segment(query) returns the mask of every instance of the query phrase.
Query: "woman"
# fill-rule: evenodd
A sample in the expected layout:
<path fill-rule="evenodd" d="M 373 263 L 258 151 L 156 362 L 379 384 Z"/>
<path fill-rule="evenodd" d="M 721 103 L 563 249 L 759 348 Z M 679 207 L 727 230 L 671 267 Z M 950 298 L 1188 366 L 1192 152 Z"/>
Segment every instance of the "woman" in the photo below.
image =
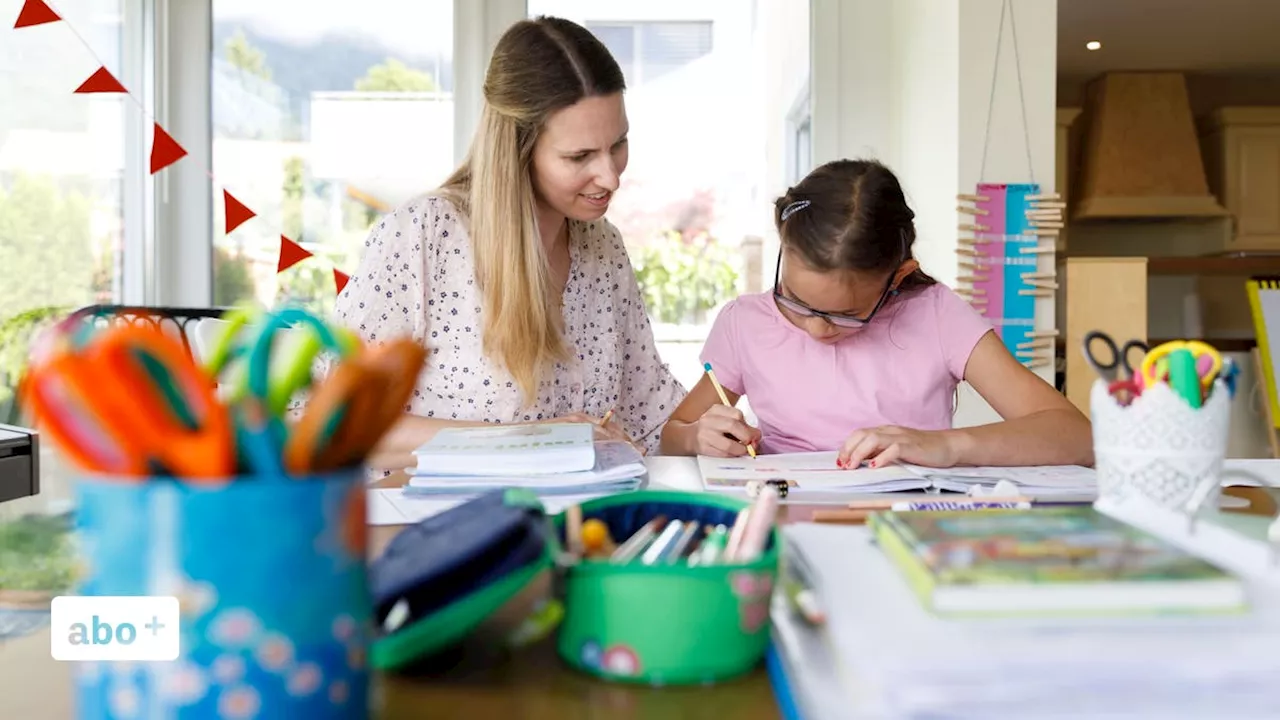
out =
<path fill-rule="evenodd" d="M 370 232 L 359 267 L 336 302 L 335 316 L 371 343 L 410 334 L 430 351 L 406 414 L 367 462 L 374 468 L 395 469 L 414 464 L 411 452 L 445 427 L 494 423 L 602 421 L 602 434 L 631 440 L 647 452 L 658 448 L 660 426 L 686 393 L 660 360 L 633 270 L 617 230 L 603 218 L 628 159 L 623 73 L 606 48 L 584 28 L 563 19 L 543 17 L 514 24 L 498 41 L 485 79 L 483 112 L 466 161 L 437 190 L 407 202 L 384 219 Z"/>

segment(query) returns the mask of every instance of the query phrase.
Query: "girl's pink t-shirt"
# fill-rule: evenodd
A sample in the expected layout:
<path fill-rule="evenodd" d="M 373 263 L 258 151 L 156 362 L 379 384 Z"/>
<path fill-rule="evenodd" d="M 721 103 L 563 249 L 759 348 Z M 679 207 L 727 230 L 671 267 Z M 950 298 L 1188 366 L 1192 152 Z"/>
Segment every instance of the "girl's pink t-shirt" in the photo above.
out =
<path fill-rule="evenodd" d="M 762 431 L 761 452 L 835 451 L 854 430 L 891 424 L 925 430 L 952 428 L 956 385 L 963 379 L 968 358 L 979 339 L 993 328 L 988 320 L 946 286 L 936 284 L 892 298 L 862 330 L 834 344 L 819 343 L 781 314 L 770 292 L 744 295 L 725 305 L 716 318 L 702 352 L 702 361 L 710 363 L 720 383 L 727 389 L 747 397 Z"/>

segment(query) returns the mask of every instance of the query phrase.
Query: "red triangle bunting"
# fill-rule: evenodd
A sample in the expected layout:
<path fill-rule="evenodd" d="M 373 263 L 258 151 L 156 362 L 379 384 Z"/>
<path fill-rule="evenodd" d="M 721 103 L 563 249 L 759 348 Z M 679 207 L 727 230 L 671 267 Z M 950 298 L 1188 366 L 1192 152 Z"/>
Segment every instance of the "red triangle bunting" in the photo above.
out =
<path fill-rule="evenodd" d="M 61 17 L 56 13 L 42 0 L 25 0 L 14 27 L 16 29 L 60 21 Z"/>
<path fill-rule="evenodd" d="M 229 234 L 242 224 L 257 215 L 224 189 L 225 234 Z"/>
<path fill-rule="evenodd" d="M 156 123 L 154 127 L 154 135 L 150 159 L 150 173 L 154 174 L 167 167 L 186 155 L 187 151 L 180 146 L 175 140 Z"/>
<path fill-rule="evenodd" d="M 333 273 L 336 289 L 336 294 L 341 294 L 350 279 L 348 275 L 334 268 Z"/>
<path fill-rule="evenodd" d="M 74 92 L 79 94 L 94 93 L 128 93 L 125 88 L 105 67 L 101 67 L 81 84 Z"/>
<path fill-rule="evenodd" d="M 299 245 L 285 236 L 281 234 L 281 245 L 279 254 L 277 274 L 312 256 L 312 253 L 304 249 Z"/>

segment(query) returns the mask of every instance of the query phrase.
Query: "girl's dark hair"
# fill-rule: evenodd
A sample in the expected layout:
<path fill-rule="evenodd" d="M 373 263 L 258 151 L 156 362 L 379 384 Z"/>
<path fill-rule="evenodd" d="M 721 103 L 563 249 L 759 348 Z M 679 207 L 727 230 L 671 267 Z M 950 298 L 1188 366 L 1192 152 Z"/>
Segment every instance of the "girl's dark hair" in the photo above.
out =
<path fill-rule="evenodd" d="M 911 249 L 915 241 L 914 214 L 907 203 L 897 177 L 887 167 L 875 161 L 846 159 L 827 163 L 814 170 L 775 202 L 775 222 L 783 245 L 799 253 L 807 265 L 819 271 L 850 270 L 869 272 L 893 270 L 913 255 Z M 904 291 L 935 284 L 936 280 L 918 269 L 902 280 L 899 289 Z"/>

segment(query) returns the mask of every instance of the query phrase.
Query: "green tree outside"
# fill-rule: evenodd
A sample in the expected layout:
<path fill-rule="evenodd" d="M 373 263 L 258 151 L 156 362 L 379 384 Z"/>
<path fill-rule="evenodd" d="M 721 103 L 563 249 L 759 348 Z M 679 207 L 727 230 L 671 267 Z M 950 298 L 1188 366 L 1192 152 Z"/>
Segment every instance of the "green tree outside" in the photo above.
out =
<path fill-rule="evenodd" d="M 272 75 L 266 61 L 265 53 L 251 44 L 242 29 L 237 29 L 236 34 L 226 41 L 224 48 L 224 54 L 228 62 L 242 71 L 268 81 L 271 79 Z"/>
<path fill-rule="evenodd" d="M 51 178 L 20 175 L 14 179 L 8 191 L 0 186 L 0 318 L 12 317 L 30 309 L 53 306 L 81 306 L 94 300 L 95 256 L 91 231 L 91 201 L 77 189 L 64 189 Z"/>
<path fill-rule="evenodd" d="M 428 92 L 438 90 L 438 85 L 429 73 L 409 67 L 397 59 L 389 58 L 385 62 L 369 68 L 365 76 L 356 81 L 354 90 L 364 92 Z"/>
<path fill-rule="evenodd" d="M 245 301 L 253 301 L 255 293 L 255 288 L 248 261 L 239 253 L 234 253 L 226 248 L 215 246 L 213 253 L 213 301 L 215 306 L 230 307 Z"/>

